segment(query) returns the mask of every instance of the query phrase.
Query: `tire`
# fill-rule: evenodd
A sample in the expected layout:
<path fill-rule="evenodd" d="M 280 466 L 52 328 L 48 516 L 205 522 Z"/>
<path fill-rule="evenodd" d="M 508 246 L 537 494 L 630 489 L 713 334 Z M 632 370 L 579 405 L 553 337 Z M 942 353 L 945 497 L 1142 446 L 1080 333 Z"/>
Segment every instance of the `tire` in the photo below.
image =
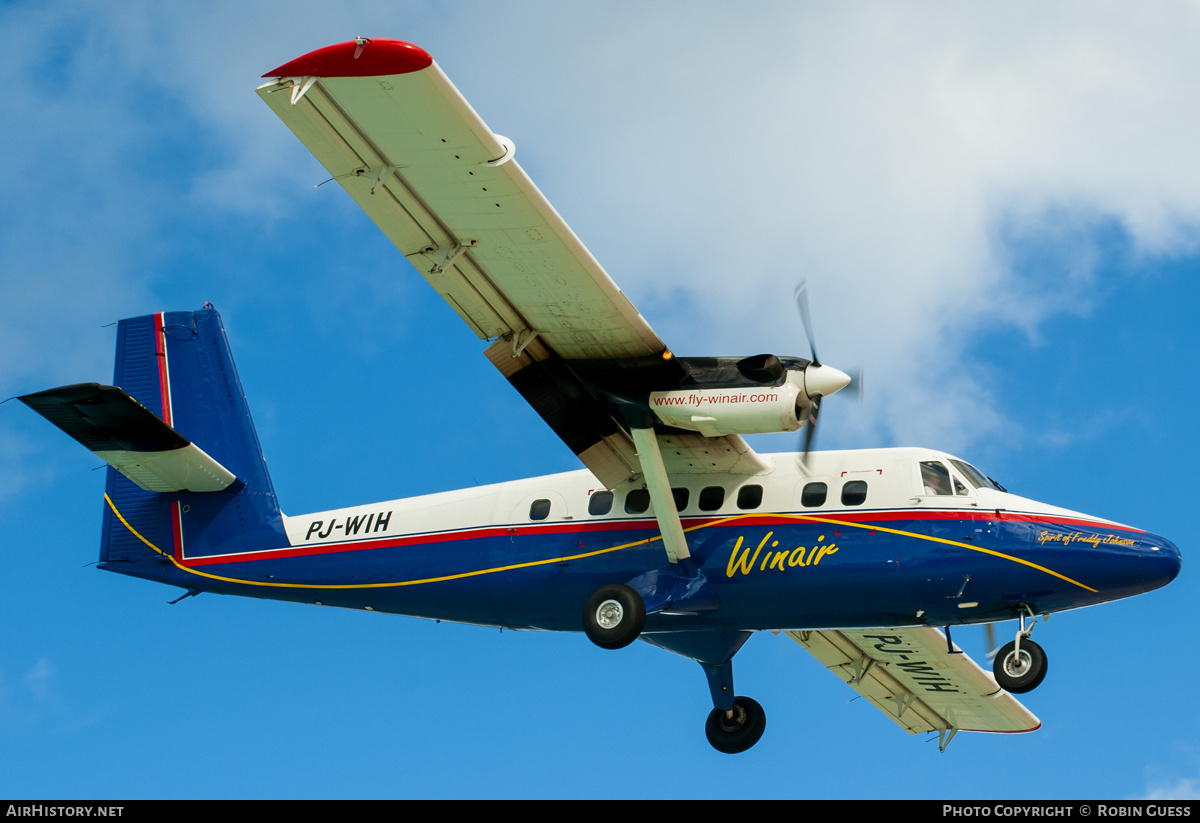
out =
<path fill-rule="evenodd" d="M 733 708 L 734 715 L 732 719 L 726 717 L 726 712 L 721 709 L 713 709 L 708 718 L 706 725 L 706 735 L 711 745 L 720 752 L 728 754 L 735 754 L 743 752 L 755 745 L 763 735 L 766 725 L 764 709 L 754 700 L 743 696 L 737 696 Z"/>
<path fill-rule="evenodd" d="M 1048 665 L 1045 653 L 1039 645 L 1028 639 L 1023 639 L 1020 644 L 1019 660 L 1015 648 L 1015 642 L 1010 642 L 1001 647 L 994 660 L 993 671 L 997 683 L 1008 692 L 1018 694 L 1030 692 L 1038 686 L 1046 676 Z"/>
<path fill-rule="evenodd" d="M 625 647 L 638 638 L 645 624 L 645 604 L 640 594 L 624 584 L 612 584 L 600 588 L 592 595 L 584 609 L 583 618 L 584 631 L 595 644 L 606 649 L 617 649 Z"/>

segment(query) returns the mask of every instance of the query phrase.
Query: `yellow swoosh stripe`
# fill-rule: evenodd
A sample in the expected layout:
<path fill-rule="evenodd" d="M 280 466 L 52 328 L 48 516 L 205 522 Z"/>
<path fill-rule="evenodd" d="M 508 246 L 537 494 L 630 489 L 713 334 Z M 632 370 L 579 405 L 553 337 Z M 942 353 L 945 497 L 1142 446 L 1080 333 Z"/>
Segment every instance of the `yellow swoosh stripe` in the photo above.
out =
<path fill-rule="evenodd" d="M 260 581 L 232 578 L 199 571 L 182 565 L 171 554 L 160 549 L 142 535 L 128 523 L 105 492 L 105 500 L 113 512 L 131 533 L 157 553 L 170 560 L 175 567 L 184 572 L 211 579 L 240 584 L 267 587 L 312 589 L 357 589 L 399 587 L 460 579 L 517 569 L 581 559 L 642 545 L 661 540 L 661 536 L 654 537 L 608 548 L 566 557 L 560 557 L 423 579 L 373 584 L 300 584 Z"/>
<path fill-rule="evenodd" d="M 121 522 L 132 534 L 157 553 L 170 560 L 175 567 L 184 572 L 211 579 L 244 585 L 283 588 L 320 589 L 351 589 L 392 588 L 461 579 L 512 570 L 573 561 L 644 545 L 661 540 L 661 535 L 608 548 L 573 555 L 416 580 L 368 584 L 301 584 L 260 581 L 232 578 L 199 571 L 182 565 L 171 554 L 160 549 L 142 535 L 128 523 L 105 492 L 106 503 Z M 956 541 L 879 526 L 840 521 L 811 515 L 771 514 L 775 517 L 885 532 L 916 539 L 937 542 L 1001 558 L 1033 568 L 1092 592 L 1097 590 L 1038 564 L 992 550 Z M 734 522 L 741 519 L 761 517 L 747 514 L 726 517 L 683 529 L 688 532 Z"/>
<path fill-rule="evenodd" d="M 1032 568 L 1050 575 L 1094 593 L 1098 590 L 1036 563 L 993 550 L 957 541 L 926 535 L 922 535 L 886 527 L 842 521 L 808 515 L 799 515 L 777 514 L 776 517 L 804 520 L 829 524 L 836 526 L 850 527 L 884 532 L 924 540 L 941 543 L 989 555 L 1014 562 Z"/>

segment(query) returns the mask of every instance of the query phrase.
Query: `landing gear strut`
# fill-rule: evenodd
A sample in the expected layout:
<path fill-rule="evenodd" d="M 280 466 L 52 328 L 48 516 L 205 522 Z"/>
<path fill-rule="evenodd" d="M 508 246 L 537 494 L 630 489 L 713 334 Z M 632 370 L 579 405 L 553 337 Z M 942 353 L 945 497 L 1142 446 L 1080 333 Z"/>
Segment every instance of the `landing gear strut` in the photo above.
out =
<path fill-rule="evenodd" d="M 638 638 L 645 623 L 645 604 L 641 595 L 630 587 L 622 584 L 614 584 L 600 588 L 592 595 L 584 609 L 583 622 L 585 633 L 597 645 L 606 649 L 617 649 L 625 647 Z"/>
<path fill-rule="evenodd" d="M 729 711 L 714 707 L 708 718 L 706 725 L 706 735 L 711 745 L 720 752 L 731 754 L 743 752 L 758 742 L 765 730 L 766 723 L 764 710 L 754 699 L 738 695 Z"/>
<path fill-rule="evenodd" d="M 1048 662 L 1044 650 L 1029 638 L 1033 627 L 1026 628 L 1026 612 L 1031 620 L 1035 621 L 1036 617 L 1028 606 L 1023 606 L 1024 610 L 1020 616 L 1020 625 L 1015 640 L 1004 645 L 998 652 L 994 660 L 993 671 L 997 683 L 1008 692 L 1018 694 L 1030 692 L 1042 682 L 1048 670 Z"/>

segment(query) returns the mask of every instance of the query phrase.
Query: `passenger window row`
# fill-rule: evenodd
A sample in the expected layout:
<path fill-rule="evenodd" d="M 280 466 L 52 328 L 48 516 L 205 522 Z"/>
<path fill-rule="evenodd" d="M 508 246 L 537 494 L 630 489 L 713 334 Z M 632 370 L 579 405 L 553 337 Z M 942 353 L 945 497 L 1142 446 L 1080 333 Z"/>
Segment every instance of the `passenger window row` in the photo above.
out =
<path fill-rule="evenodd" d="M 705 512 L 717 511 L 724 505 L 726 492 L 722 486 L 707 486 L 700 491 L 697 501 L 697 510 Z M 649 510 L 650 504 L 650 496 L 647 489 L 634 489 L 625 496 L 624 511 L 628 514 L 642 514 Z M 743 510 L 754 509 L 761 505 L 763 490 L 760 485 L 750 484 L 739 488 L 737 498 L 738 508 Z M 589 500 L 589 514 L 596 516 L 608 514 L 612 510 L 614 499 L 613 493 L 609 491 L 600 491 L 592 494 Z M 673 488 L 672 493 L 676 509 L 681 512 L 686 510 L 690 501 L 690 490 L 683 488 Z"/>
<path fill-rule="evenodd" d="M 856 506 L 861 505 L 865 502 L 867 494 L 867 481 L 856 480 L 844 482 L 841 492 L 841 504 L 845 506 Z M 801 500 L 802 506 L 810 508 L 823 506 L 827 500 L 828 486 L 823 482 L 813 482 L 805 485 L 802 491 Z"/>
<path fill-rule="evenodd" d="M 707 486 L 700 491 L 697 501 L 697 510 L 703 512 L 717 511 L 724 505 L 726 492 L 722 486 Z M 750 484 L 739 487 L 736 502 L 739 510 L 756 510 L 762 504 L 763 490 L 761 485 Z M 647 489 L 633 489 L 625 495 L 624 513 L 636 515 L 645 513 L 650 508 L 650 496 Z M 849 481 L 842 485 L 841 505 L 854 506 L 864 504 L 867 494 L 867 483 L 863 481 Z M 801 501 L 802 505 L 809 508 L 823 506 L 827 500 L 828 485 L 820 481 L 804 485 Z M 615 497 L 612 491 L 603 490 L 595 492 L 588 499 L 588 513 L 592 516 L 601 516 L 609 514 L 613 508 Z M 547 499 L 537 499 L 530 505 L 529 520 L 538 521 L 548 519 L 552 502 Z M 676 509 L 682 513 L 689 506 L 691 492 L 685 488 L 672 488 Z"/>

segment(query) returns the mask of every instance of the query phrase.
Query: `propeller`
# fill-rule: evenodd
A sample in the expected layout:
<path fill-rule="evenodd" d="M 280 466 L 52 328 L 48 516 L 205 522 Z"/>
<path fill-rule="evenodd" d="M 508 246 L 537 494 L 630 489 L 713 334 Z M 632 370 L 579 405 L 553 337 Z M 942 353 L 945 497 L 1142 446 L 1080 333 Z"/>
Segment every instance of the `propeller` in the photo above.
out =
<path fill-rule="evenodd" d="M 801 279 L 795 288 L 794 293 L 803 326 L 810 346 L 811 360 L 814 365 L 820 366 L 816 351 L 815 340 L 808 303 L 806 280 Z"/>
<path fill-rule="evenodd" d="M 800 460 L 807 467 L 807 457 L 812 447 L 822 398 L 849 387 L 859 401 L 862 397 L 863 373 L 860 368 L 852 375 L 820 363 L 817 353 L 809 306 L 806 280 L 801 280 L 793 291 L 803 327 L 810 346 L 811 362 L 804 372 L 804 392 L 808 399 L 801 422 L 806 426 Z"/>
<path fill-rule="evenodd" d="M 801 455 L 802 462 L 807 466 L 807 457 L 811 449 L 816 427 L 821 396 L 819 395 L 811 399 L 806 411 L 804 420 L 805 426 L 805 432 L 803 438 L 803 449 Z"/>

